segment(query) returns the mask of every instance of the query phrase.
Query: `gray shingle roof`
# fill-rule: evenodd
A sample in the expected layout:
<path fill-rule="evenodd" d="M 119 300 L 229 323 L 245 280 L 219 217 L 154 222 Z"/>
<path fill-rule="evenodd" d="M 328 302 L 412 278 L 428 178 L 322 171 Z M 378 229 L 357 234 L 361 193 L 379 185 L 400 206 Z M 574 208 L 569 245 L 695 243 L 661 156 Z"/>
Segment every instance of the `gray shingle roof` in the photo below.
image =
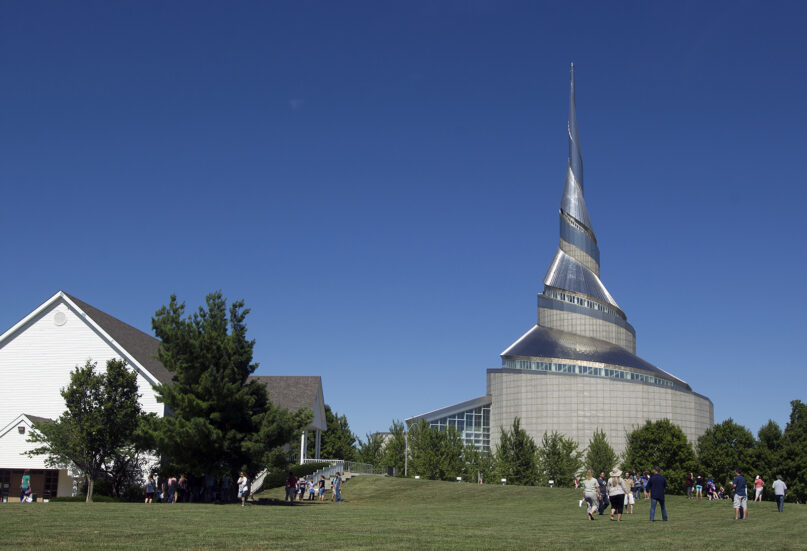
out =
<path fill-rule="evenodd" d="M 296 411 L 304 407 L 314 408 L 314 403 L 321 385 L 321 376 L 250 376 L 248 380 L 254 380 L 262 382 L 266 385 L 271 402 L 276 406 L 292 411 Z"/>
<path fill-rule="evenodd" d="M 173 376 L 157 358 L 157 352 L 160 344 L 159 340 L 117 319 L 69 294 L 65 293 L 69 298 L 132 356 L 161 383 L 171 383 Z"/>
<path fill-rule="evenodd" d="M 28 419 L 34 423 L 52 423 L 56 420 L 48 418 L 29 414 L 24 414 Z"/>

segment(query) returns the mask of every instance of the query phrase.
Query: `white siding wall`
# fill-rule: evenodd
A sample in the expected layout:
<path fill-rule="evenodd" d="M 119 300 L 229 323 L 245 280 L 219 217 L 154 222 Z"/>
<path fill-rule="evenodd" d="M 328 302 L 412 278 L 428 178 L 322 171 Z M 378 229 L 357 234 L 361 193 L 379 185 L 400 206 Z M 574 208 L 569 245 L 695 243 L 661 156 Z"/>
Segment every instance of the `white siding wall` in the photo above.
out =
<path fill-rule="evenodd" d="M 55 419 L 63 412 L 65 404 L 59 390 L 68 385 L 71 371 L 78 365 L 83 365 L 89 358 L 98 363 L 98 370 L 103 370 L 107 360 L 122 357 L 121 352 L 114 349 L 62 300 L 58 300 L 21 329 L 0 347 L 0 403 L 0 427 L 4 426 L 22 413 Z M 143 410 L 163 416 L 164 406 L 158 402 L 150 383 L 141 373 L 137 380 Z M 58 327 L 53 319 L 57 311 L 66 315 L 66 323 Z M 130 362 L 131 358 L 123 358 Z"/>
<path fill-rule="evenodd" d="M 0 346 L 0 415 L 0 429 L 13 422 L 21 413 L 54 419 L 64 411 L 64 401 L 59 391 L 69 384 L 70 372 L 78 365 L 83 365 L 89 358 L 97 363 L 97 369 L 104 370 L 107 360 L 122 357 L 122 352 L 115 349 L 63 300 L 59 299 L 26 324 Z M 15 427 L 0 439 L 0 468 L 44 468 L 44 458 L 29 458 L 19 454 L 33 447 L 26 442 L 29 426 L 25 435 L 20 435 Z M 143 411 L 164 415 L 164 405 L 158 402 L 150 382 L 139 372 L 137 380 Z M 58 311 L 64 314 L 66 322 L 60 326 L 55 323 L 55 315 Z M 125 358 L 131 365 L 131 358 Z"/>
<path fill-rule="evenodd" d="M 26 441 L 29 435 L 31 428 L 31 424 L 24 419 L 21 419 L 16 423 L 7 432 L 0 437 L 0 468 L 9 469 L 20 469 L 24 468 L 33 469 L 43 469 L 50 468 L 45 465 L 45 458 L 38 456 L 30 458 L 21 454 L 34 448 L 34 446 Z M 23 426 L 26 433 L 20 434 L 17 427 Z M 13 419 L 8 419 L 4 427 L 15 420 Z"/>

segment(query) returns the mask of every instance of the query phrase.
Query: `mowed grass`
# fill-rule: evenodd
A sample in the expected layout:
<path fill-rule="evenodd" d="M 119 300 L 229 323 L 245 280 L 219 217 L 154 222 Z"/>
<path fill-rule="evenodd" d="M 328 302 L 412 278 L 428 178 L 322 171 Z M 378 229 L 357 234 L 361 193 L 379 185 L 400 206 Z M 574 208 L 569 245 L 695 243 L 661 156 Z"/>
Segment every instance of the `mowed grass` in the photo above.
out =
<path fill-rule="evenodd" d="M 247 505 L 165 504 L 50 503 L 46 504 L 0 504 L 0 549 L 31 550 L 143 550 L 274 549 L 383 550 L 610 549 L 807 549 L 807 507 L 786 503 L 784 513 L 778 514 L 774 502 L 751 503 L 749 521 L 734 522 L 731 502 L 690 501 L 674 495 L 668 498 L 669 522 L 648 522 L 649 502 L 642 500 L 635 507 L 635 515 L 624 515 L 622 523 L 610 522 L 605 515 L 592 522 L 586 519 L 584 509 L 578 507 L 579 492 L 566 489 L 484 486 L 474 484 L 396 479 L 360 475 L 344 485 L 344 504 Z M 265 492 L 262 497 L 282 498 L 282 488 Z"/>

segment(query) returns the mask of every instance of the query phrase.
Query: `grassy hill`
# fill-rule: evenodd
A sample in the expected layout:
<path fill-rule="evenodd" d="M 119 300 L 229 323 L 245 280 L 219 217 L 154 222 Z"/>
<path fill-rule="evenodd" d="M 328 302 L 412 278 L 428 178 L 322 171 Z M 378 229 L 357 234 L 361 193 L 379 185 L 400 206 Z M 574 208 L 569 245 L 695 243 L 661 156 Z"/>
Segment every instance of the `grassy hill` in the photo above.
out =
<path fill-rule="evenodd" d="M 240 506 L 191 504 L 87 504 L 80 503 L 0 504 L 0 548 L 65 550 L 198 549 L 326 549 L 330 550 L 383 549 L 393 550 L 414 549 L 484 550 L 493 549 L 605 549 L 624 546 L 629 549 L 806 549 L 807 507 L 787 504 L 784 513 L 778 514 L 772 501 L 751 505 L 749 521 L 734 522 L 730 502 L 694 502 L 673 495 L 668 501 L 669 522 L 648 522 L 649 501 L 640 501 L 633 515 L 624 515 L 622 523 L 610 522 L 606 516 L 588 522 L 583 509 L 578 507 L 579 492 L 566 489 L 515 487 L 362 476 L 349 480 L 344 487 L 345 503 Z M 282 499 L 283 489 L 272 489 L 258 496 Z"/>

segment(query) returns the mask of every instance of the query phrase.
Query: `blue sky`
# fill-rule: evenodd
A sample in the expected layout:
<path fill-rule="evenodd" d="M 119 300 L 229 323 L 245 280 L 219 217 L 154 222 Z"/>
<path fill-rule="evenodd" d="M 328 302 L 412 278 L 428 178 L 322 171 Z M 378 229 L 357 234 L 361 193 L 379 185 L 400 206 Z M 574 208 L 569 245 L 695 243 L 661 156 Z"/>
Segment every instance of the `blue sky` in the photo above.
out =
<path fill-rule="evenodd" d="M 731 417 L 755 431 L 771 417 L 784 426 L 792 399 L 807 399 L 804 370 L 805 249 L 803 156 L 807 145 L 805 4 L 794 2 L 165 2 L 2 2 L 0 6 L 0 224 L 5 268 L 0 275 L 0 326 L 7 329 L 60 288 L 151 334 L 150 317 L 174 293 L 195 308 L 211 290 L 246 300 L 259 374 L 322 375 L 326 400 L 361 436 L 407 417 L 485 394 L 485 369 L 500 366 L 499 354 L 536 322 L 536 295 L 558 242 L 558 209 L 567 159 L 568 65 L 574 60 L 587 202 L 601 251 L 603 281 L 636 328 L 639 356 L 678 376 L 714 401 L 716 422 Z"/>

